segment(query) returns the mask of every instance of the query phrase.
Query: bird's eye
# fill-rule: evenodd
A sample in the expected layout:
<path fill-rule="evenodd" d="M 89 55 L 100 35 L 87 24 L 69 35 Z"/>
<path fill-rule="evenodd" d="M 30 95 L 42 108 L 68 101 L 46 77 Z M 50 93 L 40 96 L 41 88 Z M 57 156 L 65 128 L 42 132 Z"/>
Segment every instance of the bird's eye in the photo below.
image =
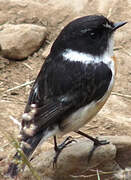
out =
<path fill-rule="evenodd" d="M 92 31 L 91 33 L 90 31 L 90 36 L 92 39 L 96 39 L 97 35 L 97 33 Z"/>

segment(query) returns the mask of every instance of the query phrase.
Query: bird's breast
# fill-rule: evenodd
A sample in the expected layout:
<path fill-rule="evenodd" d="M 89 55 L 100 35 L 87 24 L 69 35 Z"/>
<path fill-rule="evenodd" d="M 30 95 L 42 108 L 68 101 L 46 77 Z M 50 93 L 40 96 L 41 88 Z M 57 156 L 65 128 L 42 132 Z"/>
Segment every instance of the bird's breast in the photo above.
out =
<path fill-rule="evenodd" d="M 116 58 L 114 56 L 110 57 L 109 55 L 105 53 L 101 59 L 99 59 L 100 60 L 107 65 L 107 66 L 111 71 L 112 72 L 112 76 L 110 82 L 106 91 L 101 98 L 96 101 L 97 100 L 94 100 L 88 104 L 80 108 L 76 111 L 69 115 L 66 119 L 62 120 L 61 125 L 60 123 L 60 128 L 62 133 L 67 133 L 71 131 L 76 131 L 78 130 L 87 123 L 98 113 L 105 103 L 110 95 L 113 87 L 115 78 L 116 70 Z M 76 58 L 74 56 L 72 60 Z M 96 59 L 99 63 L 98 59 L 96 58 L 95 61 Z M 104 72 L 107 73 L 108 76 L 107 70 L 106 72 Z"/>
<path fill-rule="evenodd" d="M 62 135 L 64 132 L 64 134 L 72 131 L 76 131 L 78 130 L 91 120 L 101 109 L 107 100 L 111 93 L 114 83 L 115 75 L 113 75 L 108 88 L 105 94 L 104 94 L 102 98 L 97 101 L 93 101 L 85 106 L 80 108 L 75 112 L 73 113 L 67 118 L 63 120 L 60 126 L 62 130 Z"/>

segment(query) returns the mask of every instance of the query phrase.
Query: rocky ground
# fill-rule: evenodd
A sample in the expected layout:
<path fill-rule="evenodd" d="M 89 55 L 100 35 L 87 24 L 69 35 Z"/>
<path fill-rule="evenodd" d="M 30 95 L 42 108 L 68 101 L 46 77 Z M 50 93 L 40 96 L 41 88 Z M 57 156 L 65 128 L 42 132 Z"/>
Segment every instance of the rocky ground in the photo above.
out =
<path fill-rule="evenodd" d="M 131 47 L 131 25 L 130 21 L 131 17 L 131 0 L 108 0 L 104 1 L 96 0 L 73 0 L 71 1 L 65 0 L 0 0 L 0 42 L 1 48 L 0 55 L 0 172 L 3 172 L 6 168 L 14 150 L 3 133 L 10 133 L 17 137 L 19 130 L 18 126 L 11 120 L 11 117 L 21 120 L 21 116 L 23 112 L 33 81 L 36 77 L 50 49 L 52 43 L 63 27 L 69 22 L 78 17 L 93 14 L 102 14 L 114 21 L 128 21 L 128 24 L 118 30 L 115 36 L 115 43 L 114 52 L 118 62 L 116 81 L 113 92 L 108 101 L 98 115 L 88 124 L 81 129 L 84 131 L 93 136 L 106 135 L 126 135 L 131 136 Z M 47 150 L 52 146 L 52 139 L 50 139 L 42 149 Z M 79 138 L 79 136 L 71 132 L 72 137 Z M 65 137 L 59 139 L 60 143 Z"/>

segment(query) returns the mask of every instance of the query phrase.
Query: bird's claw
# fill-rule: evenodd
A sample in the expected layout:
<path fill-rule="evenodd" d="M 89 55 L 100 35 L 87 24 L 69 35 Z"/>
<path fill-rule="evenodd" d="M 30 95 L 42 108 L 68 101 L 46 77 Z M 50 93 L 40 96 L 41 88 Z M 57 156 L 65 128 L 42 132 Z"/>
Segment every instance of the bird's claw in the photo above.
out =
<path fill-rule="evenodd" d="M 93 148 L 92 149 L 89 153 L 88 158 L 88 162 L 90 162 L 90 160 L 92 157 L 93 153 L 97 147 L 101 146 L 102 145 L 106 145 L 110 143 L 109 141 L 105 140 L 98 140 L 98 138 L 97 136 L 94 142 Z"/>
<path fill-rule="evenodd" d="M 63 141 L 65 142 L 63 142 L 59 145 L 56 147 L 55 148 L 56 153 L 54 157 L 53 164 L 53 168 L 57 167 L 57 160 L 62 150 L 69 144 L 73 142 L 78 142 L 70 136 L 68 137 Z"/>

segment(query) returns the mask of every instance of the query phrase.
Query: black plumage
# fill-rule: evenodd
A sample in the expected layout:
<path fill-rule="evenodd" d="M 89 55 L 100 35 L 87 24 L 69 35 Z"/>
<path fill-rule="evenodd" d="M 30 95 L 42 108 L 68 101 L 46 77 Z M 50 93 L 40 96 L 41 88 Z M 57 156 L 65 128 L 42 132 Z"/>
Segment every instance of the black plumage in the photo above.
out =
<path fill-rule="evenodd" d="M 98 16 L 94 15 L 80 18 L 72 22 L 65 27 L 60 34 L 52 46 L 51 51 L 40 71 L 36 80 L 33 86 L 29 96 L 28 102 L 25 109 L 25 113 L 29 113 L 31 109 L 31 104 L 36 104 L 36 113 L 32 117 L 32 119 L 28 122 L 23 118 L 21 132 L 22 136 L 22 140 L 30 145 L 30 149 L 23 145 L 23 151 L 28 158 L 35 149 L 43 137 L 45 136 L 57 126 L 58 126 L 60 131 L 64 131 L 61 125 L 66 118 L 67 118 L 73 113 L 92 102 L 98 102 L 106 93 L 109 87 L 113 75 L 109 65 L 100 60 L 100 62 L 89 62 L 87 65 L 83 62 L 77 61 L 75 62 L 68 59 L 65 60 L 63 53 L 68 49 L 92 55 L 92 58 L 96 56 L 100 59 L 103 54 L 107 51 L 109 43 L 109 39 L 111 38 L 113 32 L 110 30 L 114 28 L 114 23 L 109 21 L 103 16 Z M 17 164 L 12 163 L 8 169 L 8 173 L 13 177 L 17 175 L 18 171 Z M 29 127 L 31 123 L 35 125 L 35 128 L 31 136 L 24 132 L 24 127 Z M 16 159 L 21 159 L 17 152 L 15 156 Z"/>

